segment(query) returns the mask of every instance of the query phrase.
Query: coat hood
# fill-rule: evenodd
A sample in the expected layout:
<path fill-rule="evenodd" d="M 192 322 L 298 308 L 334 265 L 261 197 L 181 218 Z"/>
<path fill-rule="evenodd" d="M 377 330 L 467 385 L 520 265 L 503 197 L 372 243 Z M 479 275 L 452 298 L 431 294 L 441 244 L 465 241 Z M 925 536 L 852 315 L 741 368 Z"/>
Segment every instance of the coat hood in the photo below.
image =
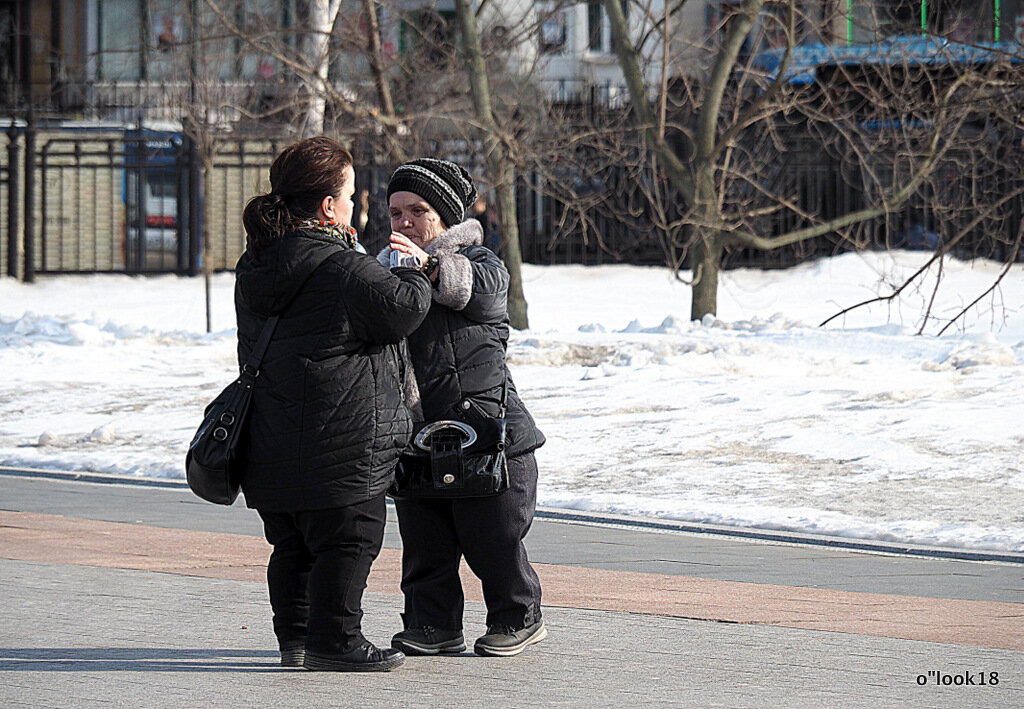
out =
<path fill-rule="evenodd" d="M 255 313 L 268 316 L 280 313 L 293 298 L 309 276 L 324 260 L 328 252 L 350 248 L 337 238 L 311 230 L 299 230 L 288 233 L 264 248 L 245 251 L 236 266 L 236 287 L 238 296 Z"/>

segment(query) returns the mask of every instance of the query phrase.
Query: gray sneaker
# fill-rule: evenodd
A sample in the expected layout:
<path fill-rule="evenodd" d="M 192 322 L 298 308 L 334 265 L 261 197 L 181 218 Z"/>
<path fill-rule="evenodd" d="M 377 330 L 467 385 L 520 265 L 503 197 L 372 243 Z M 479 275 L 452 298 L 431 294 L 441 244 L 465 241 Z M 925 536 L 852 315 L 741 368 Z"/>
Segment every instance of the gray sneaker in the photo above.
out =
<path fill-rule="evenodd" d="M 474 648 L 474 652 L 479 655 L 504 657 L 517 655 L 529 645 L 542 641 L 547 635 L 547 630 L 542 620 L 518 630 L 505 626 L 490 626 L 486 635 L 477 639 Z"/>
<path fill-rule="evenodd" d="M 460 653 L 466 650 L 466 645 L 462 631 L 441 630 L 428 626 L 417 628 L 413 628 L 402 631 L 393 636 L 391 644 L 393 648 L 403 651 L 407 655 L 436 655 L 442 653 Z"/>

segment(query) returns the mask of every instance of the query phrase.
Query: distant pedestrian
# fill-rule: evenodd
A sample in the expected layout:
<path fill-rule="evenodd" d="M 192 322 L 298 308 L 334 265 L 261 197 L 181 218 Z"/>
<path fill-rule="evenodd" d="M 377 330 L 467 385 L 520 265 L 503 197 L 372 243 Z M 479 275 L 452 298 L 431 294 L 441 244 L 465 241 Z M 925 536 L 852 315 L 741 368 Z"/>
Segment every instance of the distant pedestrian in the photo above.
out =
<path fill-rule="evenodd" d="M 509 488 L 495 496 L 444 500 L 403 496 L 395 501 L 403 545 L 402 589 L 405 595 L 404 630 L 394 635 L 392 646 L 414 655 L 462 652 L 466 646 L 463 634 L 464 596 L 458 569 L 462 556 L 482 583 L 487 612 L 487 632 L 475 642 L 474 651 L 480 655 L 511 656 L 547 636 L 541 609 L 541 588 L 523 542 L 535 514 L 538 469 L 533 451 L 545 441 L 517 393 L 504 357 L 510 331 L 507 298 L 509 275 L 499 258 L 481 244 L 485 234 L 478 220 L 465 218 L 478 193 L 467 171 L 446 160 L 418 159 L 399 167 L 391 177 L 387 191 L 392 231 L 390 245 L 378 258 L 388 262 L 392 249 L 425 263 L 433 288 L 433 301 L 426 319 L 408 338 L 412 367 L 421 400 L 420 419 L 431 422 L 471 415 L 498 417 L 507 390 L 507 444 Z"/>
<path fill-rule="evenodd" d="M 376 647 L 361 634 L 361 602 L 371 564 L 380 551 L 385 523 L 385 491 L 392 482 L 396 461 L 412 430 L 402 393 L 399 343 L 421 323 L 430 305 L 430 282 L 423 273 L 409 269 L 388 270 L 361 251 L 351 225 L 355 180 L 351 155 L 334 140 L 319 136 L 296 143 L 279 154 L 270 169 L 271 193 L 252 198 L 244 210 L 247 247 L 236 267 L 236 301 L 239 363 L 246 362 L 269 315 L 281 316 L 256 381 L 241 483 L 247 505 L 259 511 L 272 552 L 267 571 L 274 626 L 283 665 L 317 670 L 387 671 L 405 661 L 401 651 Z"/>
<path fill-rule="evenodd" d="M 473 218 L 480 222 L 484 232 L 483 245 L 500 257 L 501 253 L 501 242 L 499 226 L 496 213 L 488 204 L 485 197 L 482 193 L 477 198 L 471 209 Z"/>
<path fill-rule="evenodd" d="M 899 248 L 929 250 L 935 250 L 940 245 L 940 239 L 936 233 L 925 228 L 921 222 L 906 217 L 903 221 L 903 231 L 897 236 L 897 242 L 893 245 Z"/>

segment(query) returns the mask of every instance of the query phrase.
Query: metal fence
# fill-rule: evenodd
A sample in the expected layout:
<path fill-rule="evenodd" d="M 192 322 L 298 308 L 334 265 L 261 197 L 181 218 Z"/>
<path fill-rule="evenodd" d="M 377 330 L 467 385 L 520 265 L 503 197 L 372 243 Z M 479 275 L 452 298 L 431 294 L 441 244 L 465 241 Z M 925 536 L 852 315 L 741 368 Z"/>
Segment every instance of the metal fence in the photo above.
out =
<path fill-rule="evenodd" d="M 23 174 L 21 159 L 22 153 L 15 126 L 12 121 L 11 129 L 3 134 L 4 145 L 0 167 L 0 224 L 4 238 L 0 240 L 0 274 L 17 277 L 19 253 L 17 235 L 21 233 L 20 222 L 19 175 Z"/>
<path fill-rule="evenodd" d="M 12 196 L 3 215 L 5 272 L 30 280 L 38 273 L 123 272 L 132 273 L 188 270 L 187 184 L 180 184 L 182 175 L 188 175 L 187 153 L 179 137 L 176 145 L 155 136 L 99 127 L 68 132 L 14 125 L 5 133 L 4 187 Z"/>
<path fill-rule="evenodd" d="M 101 127 L 55 128 L 15 125 L 5 132 L 0 185 L 3 273 L 31 280 L 38 273 L 198 273 L 206 257 L 213 269 L 232 268 L 245 246 L 240 214 L 245 202 L 266 179 L 269 166 L 279 146 L 265 139 L 232 138 L 219 141 L 208 176 L 209 204 L 203 204 L 202 171 L 183 133 Z M 201 242 L 204 231 L 210 235 L 209 249 Z"/>
<path fill-rule="evenodd" d="M 267 192 L 270 163 L 283 145 L 269 138 L 230 136 L 219 137 L 208 177 L 208 199 L 204 204 L 201 171 L 186 136 L 179 133 L 104 127 L 62 129 L 12 124 L 0 136 L 0 272 L 29 280 L 37 273 L 199 273 L 205 265 L 215 270 L 232 269 L 245 247 L 242 210 L 251 195 Z M 890 247 L 910 214 L 927 230 L 948 234 L 964 227 L 974 212 L 956 205 L 971 191 L 1015 196 L 994 212 L 956 250 L 963 257 L 1011 258 L 1024 210 L 1024 176 L 1001 169 L 978 175 L 955 174 L 956 159 L 933 185 L 921 190 L 901 212 L 885 215 L 858 226 L 857 244 L 831 234 L 775 250 L 732 249 L 725 255 L 725 267 L 783 267 L 850 248 Z M 517 207 L 523 260 L 543 264 L 666 263 L 665 245 L 648 214 L 632 205 L 618 210 L 613 205 L 628 199 L 629 174 L 623 174 L 605 173 L 593 199 L 606 206 L 581 213 L 558 199 L 536 174 L 522 174 L 517 182 Z M 792 195 L 803 213 L 825 219 L 864 206 L 869 196 L 841 160 L 810 149 L 786 151 L 766 178 L 769 189 Z M 390 230 L 384 198 L 390 167 L 357 166 L 354 221 L 370 254 L 386 245 Z M 797 213 L 780 211 L 764 217 L 756 226 L 759 234 L 779 234 L 807 225 Z M 494 213 L 479 215 L 494 240 Z M 209 233 L 210 244 L 202 244 L 202 233 Z"/>
<path fill-rule="evenodd" d="M 64 128 L 13 124 L 0 134 L 0 267 L 4 274 L 29 280 L 39 273 L 165 273 L 196 274 L 206 266 L 214 270 L 232 269 L 246 246 L 241 214 L 250 196 L 269 191 L 269 167 L 284 143 L 264 137 L 219 136 L 208 174 L 193 153 L 187 136 L 182 133 L 96 126 Z M 368 250 L 374 251 L 386 244 L 390 230 L 383 201 L 390 168 L 369 166 L 357 168 L 357 193 L 354 216 Z M 203 233 L 210 235 L 208 246 L 202 242 Z"/>
<path fill-rule="evenodd" d="M 1016 251 L 1024 212 L 1024 171 L 1012 160 L 989 159 L 950 150 L 921 187 L 899 209 L 858 223 L 839 233 L 830 233 L 771 250 L 729 246 L 723 258 L 723 267 L 781 268 L 855 249 L 883 249 L 905 246 L 909 226 L 945 243 L 956 238 L 952 253 L 958 257 L 1024 261 L 1024 251 Z M 524 261 L 546 264 L 583 264 L 622 263 L 662 265 L 669 261 L 665 235 L 653 227 L 654 219 L 643 199 L 630 200 L 630 179 L 637 180 L 630 168 L 616 167 L 620 175 L 602 174 L 601 209 L 592 209 L 583 217 L 549 191 L 537 176 L 522 177 L 517 194 L 521 245 Z M 764 215 L 750 219 L 743 225 L 753 233 L 770 238 L 874 206 L 881 189 L 890 190 L 910 178 L 895 155 L 882 151 L 872 154 L 869 162 L 863 165 L 831 153 L 805 137 L 789 136 L 787 150 L 773 155 L 755 173 L 762 181 L 758 193 L 786 196 L 788 207 L 766 197 L 764 203 L 749 202 L 750 212 L 762 211 Z M 745 204 L 750 194 L 729 194 L 726 203 Z M 685 227 L 677 236 L 685 242 Z"/>

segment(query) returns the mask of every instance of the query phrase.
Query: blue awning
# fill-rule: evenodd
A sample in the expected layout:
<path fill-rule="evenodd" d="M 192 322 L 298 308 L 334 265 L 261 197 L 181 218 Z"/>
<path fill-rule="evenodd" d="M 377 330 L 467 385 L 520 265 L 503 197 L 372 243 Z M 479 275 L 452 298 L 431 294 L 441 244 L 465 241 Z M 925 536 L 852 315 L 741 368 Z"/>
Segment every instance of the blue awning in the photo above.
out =
<path fill-rule="evenodd" d="M 1024 54 L 1020 45 L 1013 42 L 966 44 L 938 37 L 896 36 L 871 44 L 845 46 L 814 43 L 794 47 L 783 79 L 792 84 L 808 84 L 814 81 L 816 69 L 821 66 L 884 65 L 905 64 L 928 65 L 993 63 L 1011 57 L 1014 62 L 1022 61 Z M 757 54 L 751 60 L 750 66 L 764 73 L 772 80 L 776 80 L 785 49 L 777 48 Z"/>

